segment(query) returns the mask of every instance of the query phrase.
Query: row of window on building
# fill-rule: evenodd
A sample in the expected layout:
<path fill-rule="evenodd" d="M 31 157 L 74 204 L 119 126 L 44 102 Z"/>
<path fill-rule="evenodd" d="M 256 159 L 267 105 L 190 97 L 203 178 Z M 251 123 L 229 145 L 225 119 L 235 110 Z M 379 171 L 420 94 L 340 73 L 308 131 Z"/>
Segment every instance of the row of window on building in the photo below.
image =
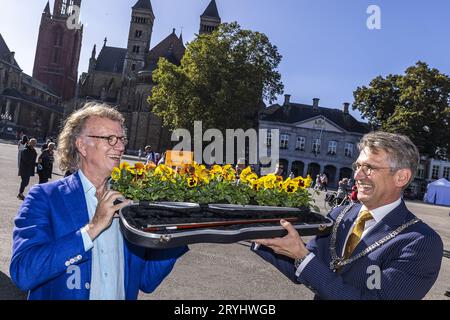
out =
<path fill-rule="evenodd" d="M 438 165 L 433 165 L 432 168 L 431 175 L 431 179 L 439 179 L 440 166 Z M 450 167 L 444 167 L 443 169 L 443 173 L 442 177 L 448 180 L 450 180 Z M 418 177 L 423 178 L 424 178 L 424 170 L 419 168 L 418 175 Z"/>
<path fill-rule="evenodd" d="M 150 19 L 145 18 L 143 17 L 133 16 L 132 19 L 133 22 L 136 23 L 142 24 L 146 24 L 151 21 L 150 20 Z"/>
<path fill-rule="evenodd" d="M 306 137 L 302 136 L 297 136 L 295 143 L 295 150 L 302 151 L 307 151 L 307 141 Z M 321 153 L 321 138 L 313 138 L 311 142 L 311 148 L 310 150 L 312 153 L 319 154 Z M 290 135 L 288 134 L 280 134 L 280 149 L 288 149 L 289 145 Z M 328 144 L 327 155 L 336 155 L 338 147 L 338 141 L 329 141 Z M 353 158 L 353 154 L 354 144 L 352 143 L 345 143 L 344 154 L 345 157 Z M 269 130 L 267 133 L 267 139 L 266 143 L 269 147 L 271 145 L 272 135 Z"/>

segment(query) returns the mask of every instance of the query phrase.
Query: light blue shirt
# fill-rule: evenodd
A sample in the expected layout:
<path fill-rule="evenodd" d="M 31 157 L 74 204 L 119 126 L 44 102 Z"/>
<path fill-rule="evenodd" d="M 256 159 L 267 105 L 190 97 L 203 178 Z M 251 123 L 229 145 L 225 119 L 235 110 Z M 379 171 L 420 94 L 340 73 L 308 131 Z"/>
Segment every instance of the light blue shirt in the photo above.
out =
<path fill-rule="evenodd" d="M 120 231 L 118 219 L 113 219 L 111 226 L 105 230 L 93 241 L 83 227 L 81 230 L 85 251 L 92 250 L 92 269 L 90 289 L 90 300 L 125 300 L 124 277 L 124 248 L 123 237 Z M 96 188 L 86 177 L 79 169 L 79 174 L 85 195 L 90 222 L 95 214 L 98 202 L 96 196 Z"/>

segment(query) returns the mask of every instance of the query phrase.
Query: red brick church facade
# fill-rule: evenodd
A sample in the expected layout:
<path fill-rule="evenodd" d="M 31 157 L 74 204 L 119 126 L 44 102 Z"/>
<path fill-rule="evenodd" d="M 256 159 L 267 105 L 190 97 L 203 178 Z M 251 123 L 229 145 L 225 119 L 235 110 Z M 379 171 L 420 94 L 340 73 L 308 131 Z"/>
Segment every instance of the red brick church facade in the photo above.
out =
<path fill-rule="evenodd" d="M 78 74 L 78 67 L 80 56 L 82 40 L 83 27 L 78 25 L 69 19 L 75 11 L 74 6 L 81 7 L 81 0 L 55 0 L 53 12 L 51 15 L 49 2 L 42 13 L 33 72 L 33 77 L 47 85 L 55 93 L 62 98 L 62 101 L 67 101 L 75 97 Z"/>

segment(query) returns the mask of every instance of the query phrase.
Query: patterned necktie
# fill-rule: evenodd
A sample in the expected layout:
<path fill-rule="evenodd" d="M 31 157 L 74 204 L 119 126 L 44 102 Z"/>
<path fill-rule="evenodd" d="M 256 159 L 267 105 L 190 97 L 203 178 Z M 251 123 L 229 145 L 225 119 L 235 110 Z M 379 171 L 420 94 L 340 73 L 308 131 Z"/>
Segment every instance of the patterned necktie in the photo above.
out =
<path fill-rule="evenodd" d="M 371 212 L 367 210 L 364 210 L 360 212 L 360 213 L 352 230 L 352 232 L 349 237 L 347 241 L 344 253 L 344 259 L 348 259 L 353 251 L 354 250 L 361 239 L 362 234 L 364 230 L 366 221 L 374 219 L 371 213 Z"/>

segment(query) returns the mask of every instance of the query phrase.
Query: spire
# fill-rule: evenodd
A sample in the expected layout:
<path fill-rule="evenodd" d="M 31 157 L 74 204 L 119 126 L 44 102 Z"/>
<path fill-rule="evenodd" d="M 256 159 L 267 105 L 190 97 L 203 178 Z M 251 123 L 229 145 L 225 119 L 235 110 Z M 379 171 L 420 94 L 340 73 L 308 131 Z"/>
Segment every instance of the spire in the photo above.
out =
<path fill-rule="evenodd" d="M 96 45 L 95 43 L 92 51 L 92 53 L 91 58 L 94 59 L 95 59 L 96 55 Z"/>
<path fill-rule="evenodd" d="M 148 10 L 152 12 L 153 12 L 152 7 L 150 0 L 138 0 L 134 6 L 132 7 L 133 11 L 135 9 L 139 9 Z"/>
<path fill-rule="evenodd" d="M 202 17 L 208 17 L 220 19 L 220 18 L 215 0 L 211 0 L 211 1 L 208 6 L 204 12 L 201 16 Z"/>
<path fill-rule="evenodd" d="M 107 43 L 107 37 L 105 37 L 104 42 L 103 48 L 104 47 L 105 47 Z"/>
<path fill-rule="evenodd" d="M 48 1 L 45 8 L 43 12 L 44 14 L 51 15 L 50 10 L 50 6 L 49 1 Z"/>
<path fill-rule="evenodd" d="M 181 28 L 181 30 L 179 38 L 180 42 L 183 43 L 182 29 L 184 28 Z"/>

